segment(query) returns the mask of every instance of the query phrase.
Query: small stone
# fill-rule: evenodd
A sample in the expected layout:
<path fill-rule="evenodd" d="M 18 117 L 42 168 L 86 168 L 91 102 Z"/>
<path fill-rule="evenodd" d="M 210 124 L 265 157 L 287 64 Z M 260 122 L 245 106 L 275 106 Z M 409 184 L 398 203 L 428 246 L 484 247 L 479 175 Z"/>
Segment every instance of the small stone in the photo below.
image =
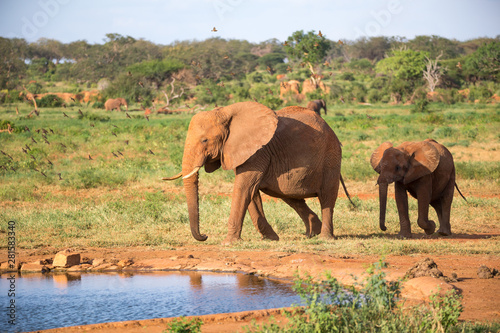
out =
<path fill-rule="evenodd" d="M 80 264 L 80 254 L 69 249 L 67 249 L 57 253 L 53 261 L 53 266 L 56 267 L 69 267 Z"/>

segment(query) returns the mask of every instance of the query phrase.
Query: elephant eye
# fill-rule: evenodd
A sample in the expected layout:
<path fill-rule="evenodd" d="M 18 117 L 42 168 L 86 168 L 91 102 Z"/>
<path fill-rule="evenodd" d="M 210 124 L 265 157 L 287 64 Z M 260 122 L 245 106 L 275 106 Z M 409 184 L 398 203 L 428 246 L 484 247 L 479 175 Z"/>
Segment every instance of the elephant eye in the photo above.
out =
<path fill-rule="evenodd" d="M 400 170 L 400 166 L 398 165 L 396 165 L 395 170 L 398 171 Z"/>
<path fill-rule="evenodd" d="M 205 143 L 209 141 L 207 140 L 209 139 L 205 138 L 200 141 L 203 143 Z"/>

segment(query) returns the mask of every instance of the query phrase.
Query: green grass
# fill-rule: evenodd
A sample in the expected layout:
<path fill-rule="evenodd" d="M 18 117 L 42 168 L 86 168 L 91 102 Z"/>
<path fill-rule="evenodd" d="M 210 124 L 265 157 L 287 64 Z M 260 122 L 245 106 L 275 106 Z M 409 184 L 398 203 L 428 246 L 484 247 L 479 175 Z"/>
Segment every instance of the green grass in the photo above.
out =
<path fill-rule="evenodd" d="M 39 117 L 27 118 L 30 108 L 18 103 L 20 114 L 16 116 L 15 105 L 0 105 L 0 124 L 10 123 L 15 130 L 13 134 L 0 131 L 0 149 L 8 155 L 0 154 L 0 221 L 16 220 L 18 248 L 31 249 L 40 247 L 135 246 L 171 247 L 197 243 L 190 232 L 182 181 L 162 182 L 160 178 L 180 172 L 184 142 L 191 115 L 152 115 L 148 121 L 138 112 L 130 111 L 131 119 L 123 112 L 109 112 L 88 107 L 43 108 Z M 466 203 L 457 197 L 452 208 L 452 229 L 456 237 L 470 238 L 498 226 L 500 163 L 496 160 L 472 160 L 468 154 L 474 152 L 496 153 L 500 147 L 498 107 L 490 105 L 477 109 L 475 105 L 462 104 L 429 113 L 412 113 L 408 106 L 334 106 L 326 119 L 343 143 L 342 174 L 351 193 L 361 187 L 376 192 L 376 175 L 369 163 L 370 154 L 382 142 L 390 140 L 396 144 L 408 140 L 421 140 L 438 134 L 443 136 L 443 142 L 458 152 L 455 157 L 459 186 L 470 202 Z M 335 241 L 325 241 L 318 238 L 306 239 L 304 224 L 291 208 L 279 200 L 265 200 L 264 207 L 269 222 L 280 236 L 280 242 L 262 241 L 247 215 L 242 234 L 244 241 L 231 245 L 235 249 L 264 249 L 289 252 L 316 251 L 343 254 L 404 255 L 442 253 L 459 254 L 500 254 L 500 237 L 480 238 L 473 242 L 450 242 L 445 239 L 435 242 L 437 236 L 423 237 L 422 230 L 412 223 L 417 239 L 404 241 L 396 238 L 399 226 L 394 199 L 388 201 L 387 232 L 378 230 L 378 200 L 376 196 L 368 199 L 356 199 L 359 208 L 353 209 L 344 197 L 338 199 L 334 215 Z M 200 231 L 209 235 L 206 244 L 220 244 L 226 235 L 234 176 L 232 172 L 219 170 L 210 174 L 200 172 Z M 410 217 L 415 222 L 417 214 L 416 200 L 410 199 Z M 318 200 L 312 199 L 307 201 L 315 212 L 320 212 Z M 5 231 L 8 224 L 0 222 L 0 230 Z M 432 209 L 430 218 L 438 221 Z M 32 151 L 23 152 L 27 145 Z"/>

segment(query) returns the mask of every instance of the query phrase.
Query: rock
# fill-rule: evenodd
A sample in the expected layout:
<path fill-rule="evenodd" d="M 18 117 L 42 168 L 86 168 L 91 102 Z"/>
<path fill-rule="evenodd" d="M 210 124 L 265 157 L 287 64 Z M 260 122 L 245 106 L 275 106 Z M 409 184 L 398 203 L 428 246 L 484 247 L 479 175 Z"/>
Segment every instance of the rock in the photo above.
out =
<path fill-rule="evenodd" d="M 80 264 L 80 254 L 72 251 L 73 250 L 67 249 L 57 253 L 53 261 L 53 266 L 56 267 L 69 267 Z"/>
<path fill-rule="evenodd" d="M 116 265 L 123 268 L 124 267 L 125 267 L 129 266 L 133 264 L 133 261 L 130 259 L 123 259 L 125 260 L 120 260 Z"/>
<path fill-rule="evenodd" d="M 91 262 L 94 267 L 99 266 L 103 264 L 104 264 L 105 260 L 104 258 L 95 258 L 97 259 L 93 259 Z"/>
<path fill-rule="evenodd" d="M 437 264 L 430 258 L 427 258 L 417 263 L 406 272 L 405 278 L 411 279 L 424 276 L 428 276 L 432 277 L 437 278 L 443 277 L 443 273 L 437 268 Z"/>
<path fill-rule="evenodd" d="M 497 275 L 500 275 L 498 270 L 494 269 L 495 268 L 491 269 L 484 265 L 481 265 L 478 270 L 477 272 L 478 278 L 483 279 L 488 279 L 493 278 Z"/>
<path fill-rule="evenodd" d="M 16 271 L 20 268 L 20 264 L 11 264 L 13 263 L 6 261 L 8 262 L 4 262 L 0 263 L 0 271 L 5 272 L 11 272 Z"/>
<path fill-rule="evenodd" d="M 21 269 L 22 272 L 40 272 L 45 273 L 50 271 L 50 268 L 49 268 L 43 264 L 40 263 L 40 261 L 37 262 L 27 263 L 22 264 Z"/>
<path fill-rule="evenodd" d="M 452 285 L 442 280 L 427 276 L 420 277 L 409 280 L 404 283 L 401 291 L 403 298 L 409 298 L 423 300 L 429 300 L 430 296 L 437 293 L 442 296 L 448 292 L 455 289 Z"/>

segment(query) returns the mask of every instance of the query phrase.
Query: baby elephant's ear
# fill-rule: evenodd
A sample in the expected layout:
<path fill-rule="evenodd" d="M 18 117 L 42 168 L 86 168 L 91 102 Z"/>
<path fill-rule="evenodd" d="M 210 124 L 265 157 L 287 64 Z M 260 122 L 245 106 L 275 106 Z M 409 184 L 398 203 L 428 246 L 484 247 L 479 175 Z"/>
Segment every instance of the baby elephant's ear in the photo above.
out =
<path fill-rule="evenodd" d="M 440 158 L 439 151 L 429 142 L 424 141 L 422 142 L 416 142 L 409 145 L 405 147 L 405 149 L 411 157 L 410 158 L 410 166 L 404 178 L 404 183 L 407 184 L 412 182 L 426 175 L 428 175 L 435 171 L 440 162 Z"/>
<path fill-rule="evenodd" d="M 393 147 L 392 143 L 387 141 L 383 143 L 372 153 L 370 161 L 372 167 L 376 172 L 380 174 L 381 170 L 380 166 L 380 162 L 382 158 L 385 151 L 389 148 Z"/>

